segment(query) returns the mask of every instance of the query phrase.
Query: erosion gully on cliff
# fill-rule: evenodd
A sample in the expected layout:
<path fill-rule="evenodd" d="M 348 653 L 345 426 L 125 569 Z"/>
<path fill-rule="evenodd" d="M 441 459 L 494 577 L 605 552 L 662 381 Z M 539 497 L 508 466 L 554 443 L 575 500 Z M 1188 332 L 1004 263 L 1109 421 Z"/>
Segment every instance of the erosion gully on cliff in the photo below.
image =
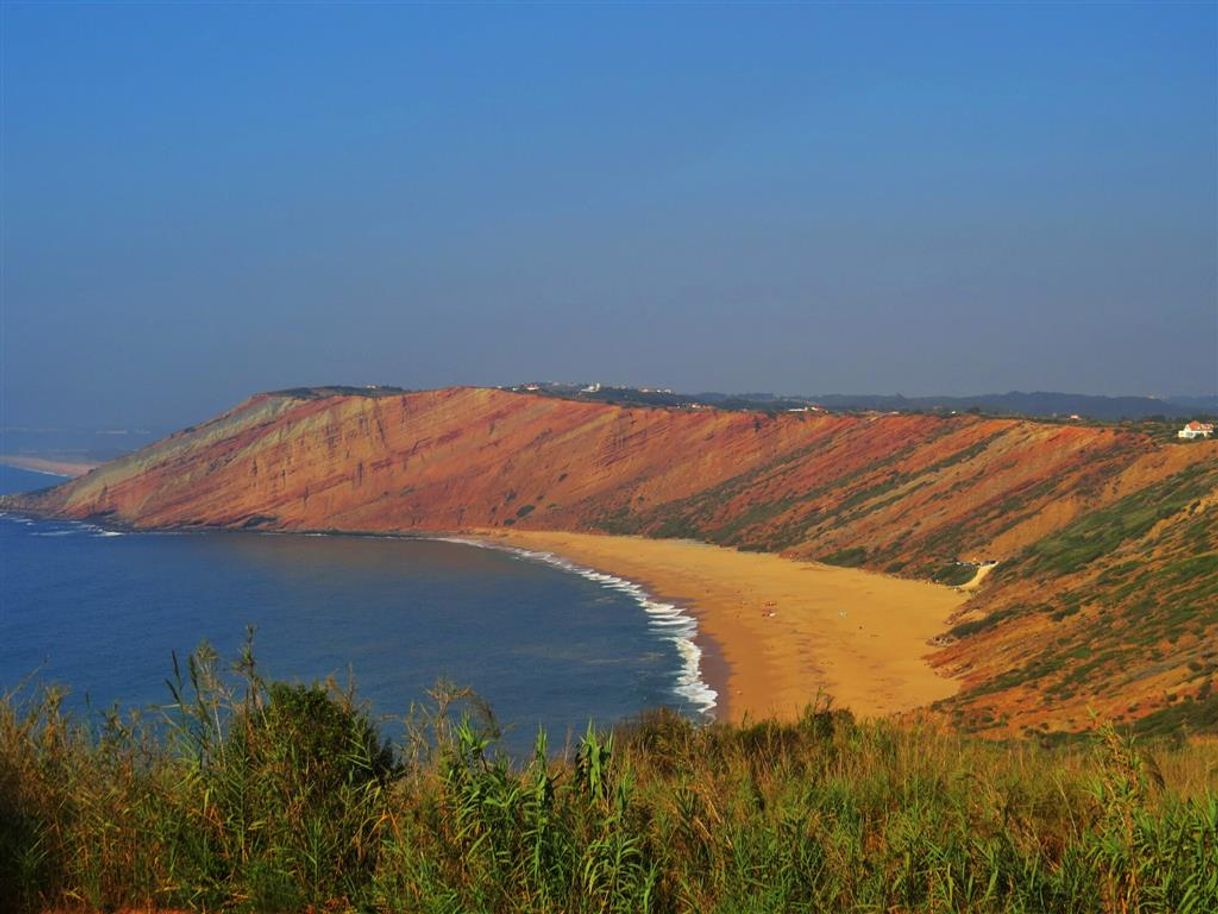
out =
<path fill-rule="evenodd" d="M 1213 726 L 1212 691 L 1218 648 L 1218 442 L 1168 443 L 1136 428 L 969 415 L 778 413 L 617 406 L 473 387 L 416 392 L 319 388 L 257 395 L 226 413 L 46 491 L 3 499 L 3 508 L 135 526 L 408 532 L 511 527 L 684 537 L 914 577 L 956 581 L 963 562 L 1000 561 L 935 645 L 931 661 L 963 682 L 963 690 L 943 707 L 962 725 L 1002 734 L 1035 728 L 1071 729 L 1087 726 L 1089 709 L 1112 718 Z"/>

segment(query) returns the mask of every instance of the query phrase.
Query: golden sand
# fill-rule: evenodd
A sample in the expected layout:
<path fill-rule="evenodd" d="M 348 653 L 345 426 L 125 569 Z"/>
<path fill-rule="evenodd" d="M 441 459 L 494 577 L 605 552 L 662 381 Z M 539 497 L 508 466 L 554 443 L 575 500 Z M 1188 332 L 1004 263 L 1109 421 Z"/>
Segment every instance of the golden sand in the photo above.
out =
<path fill-rule="evenodd" d="M 832 698 L 834 707 L 844 707 L 863 717 L 908 710 L 954 694 L 958 683 L 937 674 L 924 659 L 933 650 L 926 641 L 946 627 L 946 619 L 967 597 L 949 587 L 688 541 L 537 531 L 493 532 L 481 534 L 521 548 L 557 553 L 577 563 L 638 582 L 656 596 L 686 606 L 698 620 L 700 636 L 711 639 L 727 668 L 717 675 L 713 665 L 703 672 L 722 698 L 717 712 L 732 720 L 773 715 L 787 719 L 796 717 L 821 691 Z"/>

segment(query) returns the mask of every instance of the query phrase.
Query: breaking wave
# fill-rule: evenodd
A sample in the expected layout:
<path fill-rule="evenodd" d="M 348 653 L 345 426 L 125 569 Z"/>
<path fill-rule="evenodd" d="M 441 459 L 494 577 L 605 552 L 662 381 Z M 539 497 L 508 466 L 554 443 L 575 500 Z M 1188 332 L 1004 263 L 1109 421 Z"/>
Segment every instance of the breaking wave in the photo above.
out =
<path fill-rule="evenodd" d="M 104 528 L 88 522 L 65 520 L 43 520 L 0 511 L 0 521 L 17 524 L 34 529 L 29 532 L 29 536 L 42 537 L 87 536 L 98 538 L 123 537 L 123 532 Z"/>
<path fill-rule="evenodd" d="M 427 537 L 435 540 L 507 552 L 528 560 L 544 563 L 594 582 L 606 588 L 626 595 L 633 599 L 647 614 L 649 626 L 659 638 L 673 642 L 681 659 L 681 668 L 677 674 L 673 692 L 693 705 L 700 713 L 709 715 L 718 703 L 718 693 L 702 679 L 701 670 L 702 650 L 695 641 L 697 630 L 697 621 L 677 605 L 657 600 L 640 585 L 627 579 L 582 566 L 554 553 L 504 545 L 467 537 Z"/>

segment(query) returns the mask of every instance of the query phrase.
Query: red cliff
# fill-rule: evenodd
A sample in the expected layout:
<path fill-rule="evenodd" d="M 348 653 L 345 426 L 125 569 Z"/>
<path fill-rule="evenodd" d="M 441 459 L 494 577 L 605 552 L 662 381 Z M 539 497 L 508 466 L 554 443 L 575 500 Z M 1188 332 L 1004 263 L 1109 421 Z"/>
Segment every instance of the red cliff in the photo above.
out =
<path fill-rule="evenodd" d="M 1165 443 L 1136 430 L 960 415 L 841 415 L 622 407 L 485 389 L 457 388 L 417 393 L 359 395 L 322 390 L 256 396 L 225 414 L 41 494 L 8 499 L 5 506 L 71 517 L 104 517 L 137 527 L 204 526 L 282 530 L 439 531 L 508 526 L 680 536 L 923 577 L 952 575 L 956 560 L 1001 559 L 936 658 L 967 685 L 951 708 L 964 721 L 982 727 L 1082 726 L 1086 704 L 1133 718 L 1206 694 L 1215 672 L 1214 634 L 1218 631 L 1218 442 Z"/>

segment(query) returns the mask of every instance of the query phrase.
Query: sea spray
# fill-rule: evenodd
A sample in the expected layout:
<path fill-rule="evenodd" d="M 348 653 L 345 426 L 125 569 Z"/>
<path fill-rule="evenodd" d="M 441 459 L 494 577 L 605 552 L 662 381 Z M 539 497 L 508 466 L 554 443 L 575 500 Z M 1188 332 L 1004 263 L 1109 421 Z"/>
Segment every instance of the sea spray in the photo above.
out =
<path fill-rule="evenodd" d="M 436 536 L 427 539 L 506 552 L 527 560 L 547 564 L 594 582 L 605 588 L 630 596 L 647 614 L 649 626 L 659 638 L 673 642 L 681 659 L 681 667 L 677 674 L 673 692 L 694 706 L 701 714 L 709 715 L 717 705 L 718 693 L 703 680 L 701 673 L 702 648 L 696 643 L 697 621 L 678 605 L 657 600 L 640 585 L 627 579 L 583 566 L 553 552 L 527 549 L 470 537 L 452 537 Z"/>

